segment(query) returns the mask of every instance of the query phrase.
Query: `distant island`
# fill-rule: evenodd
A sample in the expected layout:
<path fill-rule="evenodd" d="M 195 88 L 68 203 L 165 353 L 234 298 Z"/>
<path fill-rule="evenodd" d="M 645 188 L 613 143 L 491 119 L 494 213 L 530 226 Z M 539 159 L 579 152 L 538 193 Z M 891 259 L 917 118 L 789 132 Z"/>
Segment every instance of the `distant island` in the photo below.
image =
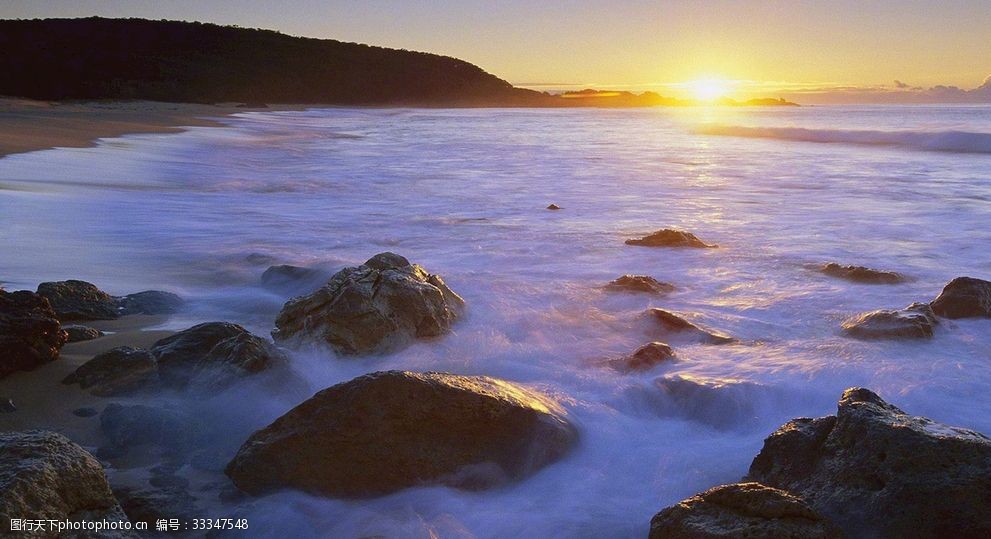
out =
<path fill-rule="evenodd" d="M 664 97 L 650 91 L 640 94 L 591 90 L 553 94 L 519 88 L 463 60 L 439 55 L 330 40 L 288 36 L 274 31 L 192 22 L 94 18 L 73 19 L 0 20 L 0 73 L 0 95 L 46 100 L 146 100 L 186 103 L 217 103 L 222 102 L 319 104 L 349 106 L 446 106 L 605 107 L 689 106 L 700 103 Z M 718 105 L 796 105 L 783 100 L 767 99 L 739 102 L 723 99 Z"/>

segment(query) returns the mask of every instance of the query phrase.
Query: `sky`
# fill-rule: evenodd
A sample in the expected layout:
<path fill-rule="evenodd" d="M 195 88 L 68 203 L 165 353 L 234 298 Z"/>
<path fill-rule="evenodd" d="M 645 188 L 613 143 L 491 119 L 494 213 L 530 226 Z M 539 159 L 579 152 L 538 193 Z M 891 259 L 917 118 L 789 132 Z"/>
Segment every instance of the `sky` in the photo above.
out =
<path fill-rule="evenodd" d="M 807 102 L 991 101 L 991 37 L 991 0 L 882 0 L 778 1 L 762 0 L 626 1 L 492 0 L 488 1 L 358 0 L 303 0 L 276 2 L 269 0 L 69 0 L 0 0 L 0 18 L 107 16 L 189 20 L 273 29 L 294 35 L 327 38 L 437 53 L 462 58 L 519 86 L 552 91 L 587 88 L 653 91 L 677 97 L 690 97 L 701 85 L 688 81 L 715 80 L 714 84 L 703 85 L 711 94 L 713 86 L 733 97 L 785 97 Z"/>

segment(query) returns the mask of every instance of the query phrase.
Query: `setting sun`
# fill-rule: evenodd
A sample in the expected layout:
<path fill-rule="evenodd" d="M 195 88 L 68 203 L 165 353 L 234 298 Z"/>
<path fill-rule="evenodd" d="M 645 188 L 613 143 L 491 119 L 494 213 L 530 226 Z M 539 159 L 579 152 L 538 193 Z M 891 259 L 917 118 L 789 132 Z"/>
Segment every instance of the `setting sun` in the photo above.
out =
<path fill-rule="evenodd" d="M 725 96 L 729 90 L 727 82 L 719 79 L 701 79 L 686 83 L 687 88 L 695 99 L 708 102 L 713 101 Z"/>

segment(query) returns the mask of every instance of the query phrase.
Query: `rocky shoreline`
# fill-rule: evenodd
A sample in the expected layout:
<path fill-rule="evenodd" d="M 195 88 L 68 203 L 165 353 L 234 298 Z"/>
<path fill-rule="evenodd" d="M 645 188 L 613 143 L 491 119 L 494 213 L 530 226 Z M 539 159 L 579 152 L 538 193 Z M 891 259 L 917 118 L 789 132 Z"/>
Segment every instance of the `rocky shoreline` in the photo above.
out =
<path fill-rule="evenodd" d="M 0 379 L 17 380 L 21 393 L 0 398 L 5 407 L 0 439 L 6 473 L 0 477 L 0 526 L 21 515 L 74 520 L 101 515 L 147 522 L 160 518 L 196 518 L 207 504 L 293 490 L 330 498 L 373 498 L 413 487 L 442 486 L 476 492 L 526 480 L 547 466 L 567 466 L 567 456 L 583 439 L 582 429 L 557 397 L 513 381 L 443 372 L 372 371 L 328 388 L 272 414 L 271 424 L 246 437 L 207 447 L 202 438 L 211 413 L 196 414 L 196 402 L 221 398 L 249 385 L 270 392 L 305 392 L 307 385 L 291 367 L 298 349 L 333 351 L 332 361 L 358 361 L 445 337 L 470 311 L 470 306 L 437 275 L 395 253 L 382 253 L 330 275 L 316 269 L 274 265 L 261 276 L 262 285 L 293 293 L 275 320 L 271 340 L 225 320 L 198 324 L 178 332 L 147 330 L 138 321 L 129 333 L 112 330 L 133 321 L 172 315 L 184 308 L 185 300 L 172 293 L 152 290 L 115 297 L 84 281 L 43 282 L 36 291 L 0 292 Z M 650 537 L 942 537 L 991 536 L 991 519 L 984 510 L 991 499 L 991 440 L 982 434 L 909 415 L 868 389 L 854 387 L 842 393 L 836 416 L 793 419 L 771 434 L 740 483 L 717 486 L 660 511 L 650 522 Z M 838 331 L 853 339 L 930 339 L 945 326 L 940 319 L 991 318 L 991 282 L 962 276 L 949 282 L 934 300 L 899 310 L 878 310 L 850 317 Z M 660 417 L 679 417 L 717 430 L 734 429 L 753 416 L 754 403 L 768 395 L 768 387 L 739 380 L 701 380 L 670 374 L 656 378 L 644 397 Z M 752 344 L 695 321 L 698 316 L 654 307 L 643 314 L 655 337 L 625 356 L 601 362 L 621 376 L 643 375 L 680 360 L 678 346 L 696 344 L 733 348 Z M 605 293 L 664 296 L 678 288 L 645 275 L 624 275 L 601 287 Z M 898 273 L 830 263 L 815 269 L 827 276 L 869 284 L 897 284 L 906 278 Z M 717 249 L 689 232 L 666 229 L 625 243 L 650 248 Z M 71 425 L 59 433 L 41 430 L 54 402 L 32 412 L 37 402 L 54 398 L 72 409 Z M 59 374 L 57 382 L 45 382 L 41 398 L 27 390 L 47 373 Z"/>

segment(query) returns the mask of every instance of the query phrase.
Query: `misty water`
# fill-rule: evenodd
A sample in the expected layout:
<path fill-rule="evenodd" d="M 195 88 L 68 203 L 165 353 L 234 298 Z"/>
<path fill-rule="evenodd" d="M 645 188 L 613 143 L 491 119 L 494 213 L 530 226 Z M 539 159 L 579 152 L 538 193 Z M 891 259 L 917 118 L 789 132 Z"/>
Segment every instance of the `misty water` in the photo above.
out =
<path fill-rule="evenodd" d="M 282 391 L 250 384 L 189 405 L 212 425 L 207 447 L 220 463 L 216 470 L 182 471 L 196 477 L 194 493 L 211 516 L 247 516 L 254 536 L 625 537 L 644 537 L 653 513 L 703 489 L 741 479 L 768 434 L 791 417 L 830 415 L 843 388 L 864 385 L 908 412 L 991 434 L 991 322 L 979 319 L 943 321 L 932 340 L 866 342 L 841 337 L 840 322 L 859 312 L 931 300 L 955 276 L 991 278 L 991 107 L 805 107 L 801 108 L 646 110 L 406 110 L 338 109 L 240 114 L 223 120 L 227 127 L 103 140 L 97 147 L 33 152 L 0 159 L 0 280 L 8 289 L 33 288 L 41 281 L 75 278 L 90 281 L 113 294 L 165 288 L 188 298 L 189 308 L 166 323 L 171 330 L 210 320 L 233 321 L 265 336 L 286 297 L 259 286 L 260 274 L 272 263 L 337 269 L 384 251 L 394 251 L 440 275 L 467 301 L 467 313 L 450 334 L 380 358 L 344 359 L 320 349 L 293 352 L 293 366 L 307 385 Z M 493 375 L 541 390 L 559 399 L 582 434 L 579 446 L 565 458 L 522 482 L 473 494 L 445 488 L 419 488 L 372 500 L 340 501 L 286 492 L 243 502 L 219 494 L 230 487 L 220 469 L 246 437 L 318 390 L 368 372 L 392 369 Z M 739 344 L 719 346 L 673 341 L 680 361 L 632 375 L 600 365 L 664 335 L 641 315 L 649 307 L 662 307 L 741 339 Z M 665 403 L 654 381 L 665 375 L 724 381 L 725 405 L 696 414 Z M 906 273 L 912 280 L 898 285 L 864 285 L 833 279 L 808 268 L 826 262 L 861 265 Z M 626 246 L 623 240 L 668 227 L 688 230 L 720 248 L 680 250 Z M 606 293 L 601 286 L 624 273 L 648 274 L 678 287 L 670 296 Z"/>

